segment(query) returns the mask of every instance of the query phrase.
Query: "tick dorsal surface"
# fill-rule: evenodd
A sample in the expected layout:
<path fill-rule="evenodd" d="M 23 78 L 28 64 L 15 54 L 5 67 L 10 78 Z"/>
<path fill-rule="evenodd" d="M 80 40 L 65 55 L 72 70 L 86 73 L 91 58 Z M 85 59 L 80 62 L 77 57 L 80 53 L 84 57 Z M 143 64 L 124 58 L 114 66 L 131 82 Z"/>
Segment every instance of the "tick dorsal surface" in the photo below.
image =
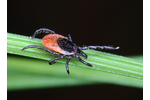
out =
<path fill-rule="evenodd" d="M 57 41 L 58 44 L 61 49 L 69 53 L 74 54 L 75 51 L 76 53 L 76 49 L 78 47 L 71 41 L 67 39 L 61 38 L 60 37 Z"/>
<path fill-rule="evenodd" d="M 70 47 L 72 44 L 71 44 L 72 42 L 68 40 L 67 38 L 61 35 L 58 34 L 49 34 L 43 37 L 42 41 L 43 45 L 49 49 L 53 51 L 58 52 L 58 53 L 65 54 L 65 55 L 71 55 L 74 54 L 75 52 L 69 52 L 70 50 L 68 48 L 70 48 Z M 67 48 L 64 47 L 67 46 Z M 68 47 L 67 45 L 69 45 Z M 67 45 L 64 45 L 67 44 Z M 66 50 L 69 50 L 69 51 Z M 70 42 L 71 42 L 71 43 Z"/>

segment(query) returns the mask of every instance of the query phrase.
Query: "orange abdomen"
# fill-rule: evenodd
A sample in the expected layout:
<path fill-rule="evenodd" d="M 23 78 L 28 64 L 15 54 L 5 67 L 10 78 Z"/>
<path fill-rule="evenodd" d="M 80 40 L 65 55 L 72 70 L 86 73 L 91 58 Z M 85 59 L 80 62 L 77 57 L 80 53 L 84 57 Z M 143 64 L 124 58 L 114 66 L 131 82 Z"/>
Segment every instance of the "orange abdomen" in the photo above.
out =
<path fill-rule="evenodd" d="M 63 54 L 65 54 L 65 53 L 58 45 L 57 40 L 60 38 L 68 39 L 67 38 L 61 35 L 57 34 L 47 34 L 49 35 L 45 35 L 42 39 L 42 42 L 44 46 L 53 51 Z"/>

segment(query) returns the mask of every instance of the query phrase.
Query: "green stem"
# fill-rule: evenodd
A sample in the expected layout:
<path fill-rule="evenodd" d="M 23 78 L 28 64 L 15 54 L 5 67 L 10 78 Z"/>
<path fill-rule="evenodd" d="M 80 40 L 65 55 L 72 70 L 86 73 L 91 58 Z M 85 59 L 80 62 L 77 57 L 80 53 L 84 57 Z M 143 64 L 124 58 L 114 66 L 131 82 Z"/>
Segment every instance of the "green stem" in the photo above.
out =
<path fill-rule="evenodd" d="M 80 79 L 84 79 L 96 82 L 104 82 L 116 84 L 131 86 L 138 87 L 142 87 L 143 85 L 143 63 L 139 61 L 129 58 L 112 54 L 102 52 L 94 50 L 84 50 L 84 52 L 88 55 L 88 59 L 84 60 L 92 64 L 96 68 L 91 68 L 83 64 L 76 59 L 74 57 L 69 64 L 70 69 L 71 73 L 70 75 L 71 77 L 75 77 Z M 35 39 L 30 39 L 29 37 L 25 36 L 8 33 L 7 34 L 7 52 L 10 54 L 12 54 L 24 56 L 34 58 L 48 61 L 58 56 L 50 54 L 50 53 L 43 51 L 45 50 L 41 50 L 34 48 L 30 48 L 23 51 L 21 51 L 22 48 L 29 45 L 36 45 L 44 47 L 41 42 L 41 39 L 33 38 Z M 63 59 L 56 62 L 60 64 L 59 66 L 63 66 L 64 68 L 67 59 Z M 67 74 L 65 71 L 65 69 L 62 69 L 65 74 Z M 58 75 L 55 73 L 53 73 L 53 75 Z M 49 64 L 47 63 L 46 63 L 47 65 Z M 53 67 L 55 65 L 54 63 Z M 76 71 L 76 72 L 74 71 L 75 69 Z M 56 71 L 57 72 L 59 69 Z"/>

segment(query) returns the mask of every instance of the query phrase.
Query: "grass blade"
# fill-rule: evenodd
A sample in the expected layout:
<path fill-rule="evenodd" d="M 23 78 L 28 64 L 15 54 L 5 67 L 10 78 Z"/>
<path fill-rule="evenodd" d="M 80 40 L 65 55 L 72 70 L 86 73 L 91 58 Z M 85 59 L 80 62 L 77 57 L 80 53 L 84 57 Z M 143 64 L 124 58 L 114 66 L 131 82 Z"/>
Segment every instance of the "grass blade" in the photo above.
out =
<path fill-rule="evenodd" d="M 46 77 L 51 76 L 59 78 L 63 77 L 65 81 L 66 77 L 68 80 L 68 77 L 76 80 L 78 82 L 74 84 L 82 83 L 80 84 L 91 83 L 107 83 L 123 85 L 137 87 L 142 88 L 143 86 L 143 63 L 137 60 L 125 57 L 107 53 L 102 52 L 93 50 L 84 50 L 84 52 L 88 55 L 88 59 L 84 60 L 95 66 L 95 68 L 91 68 L 83 64 L 76 59 L 74 58 L 73 57 L 69 65 L 70 71 L 71 72 L 69 76 L 67 74 L 65 69 L 65 65 L 67 58 L 56 61 L 57 63 L 53 65 L 50 65 L 53 67 L 49 67 L 48 62 L 42 61 L 43 60 L 49 61 L 49 60 L 59 56 L 57 56 L 46 52 L 45 51 L 34 48 L 30 48 L 23 51 L 21 51 L 22 48 L 29 45 L 36 45 L 45 47 L 41 44 L 41 39 L 29 39 L 31 38 L 25 36 L 8 33 L 7 34 L 7 51 L 10 55 L 11 54 L 19 55 L 38 59 L 42 59 L 41 60 L 29 59 L 21 57 L 22 58 L 15 58 L 15 60 L 13 60 L 14 58 L 8 56 L 8 77 L 12 76 L 9 72 L 9 70 L 17 72 L 17 74 L 13 76 L 16 77 L 18 73 L 17 71 L 22 72 L 20 73 L 25 72 L 36 73 L 36 75 L 46 75 Z M 8 78 L 8 84 L 11 83 L 11 78 Z M 70 81 L 66 81 L 66 82 L 69 82 L 64 84 L 71 84 Z M 52 86 L 54 85 L 50 85 L 48 86 Z M 20 63 L 17 62 L 22 62 Z"/>

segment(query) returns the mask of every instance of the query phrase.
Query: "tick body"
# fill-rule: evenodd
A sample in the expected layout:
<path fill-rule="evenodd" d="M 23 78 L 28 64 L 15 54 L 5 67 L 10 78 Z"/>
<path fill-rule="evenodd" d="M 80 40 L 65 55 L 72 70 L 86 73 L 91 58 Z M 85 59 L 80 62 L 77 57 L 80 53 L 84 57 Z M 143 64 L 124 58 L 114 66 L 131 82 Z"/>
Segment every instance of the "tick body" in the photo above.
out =
<path fill-rule="evenodd" d="M 73 43 L 70 35 L 68 33 L 68 37 L 65 37 L 61 35 L 57 34 L 53 31 L 49 29 L 43 28 L 39 28 L 41 29 L 36 30 L 32 37 L 30 38 L 34 38 L 37 34 L 44 33 L 48 33 L 48 35 L 45 35 L 42 40 L 42 44 L 47 48 L 45 48 L 38 46 L 34 45 L 30 45 L 26 47 L 25 46 L 22 50 L 29 48 L 36 48 L 41 49 L 53 54 L 57 55 L 61 55 L 62 56 L 53 59 L 49 61 L 50 66 L 51 65 L 55 63 L 54 61 L 57 60 L 61 59 L 67 56 L 68 56 L 68 59 L 66 63 L 66 69 L 68 74 L 70 74 L 68 65 L 71 59 L 71 57 L 75 57 L 81 62 L 84 64 L 85 64 L 90 67 L 94 67 L 92 65 L 86 62 L 80 58 L 80 56 L 86 59 L 87 59 L 87 55 L 81 50 L 94 49 L 105 49 L 114 50 L 119 49 L 119 47 L 103 46 L 89 46 L 79 47 L 74 43 Z"/>
<path fill-rule="evenodd" d="M 61 35 L 57 34 L 49 34 L 45 36 L 44 36 L 42 40 L 43 45 L 48 48 L 48 49 L 65 55 L 70 55 L 75 54 L 75 52 L 74 48 L 76 48 L 76 45 L 70 41 L 65 37 Z"/>

